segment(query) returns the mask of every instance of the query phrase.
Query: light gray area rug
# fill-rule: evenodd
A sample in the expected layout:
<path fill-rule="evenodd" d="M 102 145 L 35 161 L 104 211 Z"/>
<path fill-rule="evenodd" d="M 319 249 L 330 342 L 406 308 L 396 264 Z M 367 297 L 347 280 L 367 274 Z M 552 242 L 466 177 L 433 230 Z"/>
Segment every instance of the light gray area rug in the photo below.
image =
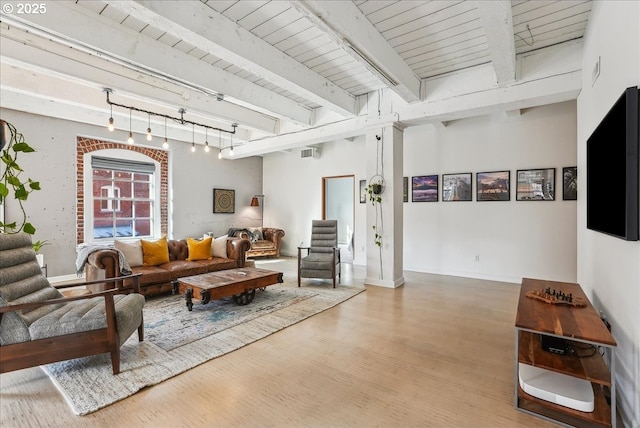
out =
<path fill-rule="evenodd" d="M 204 305 L 194 302 L 193 311 L 188 312 L 183 296 L 173 295 L 148 299 L 144 309 L 145 327 L 145 340 L 139 343 L 135 332 L 121 348 L 121 373 L 113 376 L 110 359 L 107 354 L 76 359 L 42 366 L 66 400 L 75 414 L 86 415 L 132 395 L 148 386 L 155 385 L 205 362 L 240 348 L 339 304 L 366 289 L 341 285 L 334 289 L 327 284 L 298 287 L 287 280 L 284 284 L 267 287 L 266 291 L 257 291 L 254 301 L 250 305 L 238 306 L 230 299 L 223 299 Z"/>

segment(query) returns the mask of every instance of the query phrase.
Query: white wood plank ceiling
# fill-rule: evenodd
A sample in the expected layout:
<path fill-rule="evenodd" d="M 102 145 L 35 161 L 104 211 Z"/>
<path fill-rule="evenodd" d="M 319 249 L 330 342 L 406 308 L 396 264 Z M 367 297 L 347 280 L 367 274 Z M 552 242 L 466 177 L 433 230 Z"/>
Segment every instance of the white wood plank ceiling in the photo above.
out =
<path fill-rule="evenodd" d="M 238 122 L 237 144 L 245 143 L 239 155 L 245 156 L 304 145 L 310 140 L 352 136 L 361 131 L 367 100 L 379 96 L 396 100 L 398 119 L 409 124 L 435 122 L 486 113 L 497 108 L 514 109 L 577 97 L 574 77 L 567 91 L 567 73 L 579 74 L 581 42 L 593 3 L 582 0 L 542 1 L 365 0 L 343 1 L 216 0 L 188 1 L 114 1 L 82 0 L 47 2 L 45 14 L 2 13 L 0 31 L 0 107 L 103 125 L 110 114 L 101 88 L 112 88 L 114 101 L 168 114 L 185 107 L 192 120 L 225 129 Z M 529 78 L 526 66 L 534 60 L 544 74 Z M 171 128 L 175 138 L 191 141 L 191 133 Z M 511 99 L 494 96 L 495 89 L 514 91 Z M 350 130 L 330 131 L 345 120 L 351 121 Z M 146 129 L 147 116 L 136 115 L 136 125 Z M 533 80 L 546 82 L 545 90 L 533 86 Z M 486 92 L 483 101 L 471 98 L 477 92 Z M 458 105 L 443 104 L 445 100 L 458 97 Z M 113 112 L 118 120 L 129 112 Z M 224 101 L 216 101 L 217 94 L 224 94 Z M 533 87 L 523 94 L 524 83 Z M 3 2 L 17 7 L 19 2 Z"/>

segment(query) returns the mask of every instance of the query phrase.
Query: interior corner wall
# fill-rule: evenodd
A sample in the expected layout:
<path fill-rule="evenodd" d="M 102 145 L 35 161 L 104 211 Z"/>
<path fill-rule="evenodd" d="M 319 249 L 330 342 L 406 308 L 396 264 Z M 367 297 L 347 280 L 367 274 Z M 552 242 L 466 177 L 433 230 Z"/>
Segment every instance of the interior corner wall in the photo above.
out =
<path fill-rule="evenodd" d="M 263 176 L 265 200 L 264 205 L 265 227 L 276 227 L 285 230 L 285 236 L 282 241 L 281 254 L 288 256 L 296 256 L 298 246 L 302 243 L 309 245 L 312 220 L 322 218 L 323 177 L 355 175 L 354 192 L 354 246 L 358 247 L 354 250 L 354 264 L 364 264 L 365 254 L 357 249 L 365 243 L 361 240 L 366 235 L 365 212 L 365 204 L 360 204 L 358 182 L 365 179 L 365 165 L 364 161 L 365 139 L 362 135 L 352 141 L 344 140 L 326 143 L 320 146 L 320 158 L 301 158 L 299 148 L 284 152 L 267 154 L 263 158 Z"/>
<path fill-rule="evenodd" d="M 597 309 L 602 311 L 612 325 L 612 333 L 617 343 L 615 355 L 618 404 L 625 426 L 640 428 L 640 241 L 630 242 L 586 229 L 586 199 L 578 197 L 578 280 Z M 577 100 L 578 116 L 578 188 L 586 187 L 586 141 L 608 111 L 627 87 L 640 85 L 640 1 L 609 1 L 605 2 L 594 2 L 585 35 L 582 69 L 582 90 Z M 592 73 L 599 57 L 601 73 L 593 83 Z"/>
<path fill-rule="evenodd" d="M 505 170 L 511 171 L 511 200 L 507 202 L 476 202 L 475 194 L 473 202 L 441 202 L 441 188 L 438 202 L 406 202 L 403 208 L 404 269 L 415 271 L 497 280 L 518 283 L 525 276 L 563 281 L 576 281 L 576 201 L 562 201 L 562 167 L 576 166 L 576 103 L 572 101 L 524 110 L 520 116 L 508 117 L 502 113 L 456 121 L 439 128 L 428 125 L 407 128 L 404 132 L 404 176 L 430 175 L 448 173 L 472 172 L 475 192 L 475 172 Z M 366 205 L 359 203 L 358 181 L 366 179 L 364 136 L 350 143 L 342 141 L 322 144 L 320 159 L 300 159 L 299 150 L 267 155 L 263 161 L 265 195 L 265 224 L 283 228 L 286 234 L 283 244 L 283 254 L 293 256 L 301 242 L 308 243 L 311 220 L 322 216 L 322 176 L 355 174 L 356 180 L 355 205 L 354 264 L 366 264 Z M 556 168 L 556 201 L 515 201 L 515 182 L 517 169 Z"/>
<path fill-rule="evenodd" d="M 520 115 L 509 115 L 498 113 L 450 122 L 445 126 L 428 125 L 410 128 L 405 131 L 404 175 L 408 177 L 411 188 L 412 176 L 438 175 L 439 185 L 438 202 L 411 202 L 411 190 L 404 211 L 404 269 L 409 270 L 518 283 L 523 276 L 563 281 L 576 281 L 576 201 L 562 200 L 562 167 L 576 166 L 576 102 L 572 101 L 523 110 Z M 517 169 L 555 168 L 555 201 L 516 201 Z M 477 201 L 477 172 L 510 171 L 510 201 Z M 442 174 L 472 173 L 473 201 L 442 201 Z"/>
<path fill-rule="evenodd" d="M 122 131 L 108 132 L 105 127 L 88 125 L 70 121 L 35 115 L 2 108 L 0 112 L 0 117 L 14 125 L 36 151 L 32 153 L 19 155 L 19 161 L 24 171 L 23 179 L 29 177 L 41 183 L 42 190 L 32 193 L 25 204 L 30 220 L 37 229 L 33 240 L 49 240 L 52 245 L 45 246 L 41 251 L 45 256 L 48 276 L 75 275 L 76 247 L 76 143 L 78 135 L 110 141 L 125 141 L 126 133 Z M 170 238 L 201 237 L 204 232 L 211 231 L 217 236 L 224 234 L 232 226 L 247 227 L 260 225 L 259 213 L 249 206 L 252 196 L 262 192 L 262 159 L 258 157 L 234 160 L 218 160 L 215 149 L 205 155 L 202 145 L 196 145 L 200 152 L 190 153 L 191 144 L 172 140 L 169 133 L 170 150 L 169 163 L 170 203 L 169 210 Z M 235 189 L 235 214 L 213 214 L 213 188 Z M 10 196 L 5 206 L 6 220 L 10 221 L 18 217 L 17 206 Z M 135 141 L 144 141 L 145 134 L 134 134 Z M 162 142 L 158 139 L 148 145 L 158 148 Z"/>

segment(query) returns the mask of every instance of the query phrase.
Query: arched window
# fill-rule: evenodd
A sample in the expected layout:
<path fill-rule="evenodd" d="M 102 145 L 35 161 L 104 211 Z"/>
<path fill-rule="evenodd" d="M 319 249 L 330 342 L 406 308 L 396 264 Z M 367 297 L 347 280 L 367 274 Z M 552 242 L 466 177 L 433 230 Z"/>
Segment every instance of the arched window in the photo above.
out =
<path fill-rule="evenodd" d="M 159 163 L 141 153 L 115 149 L 106 149 L 84 154 L 85 175 L 84 180 L 84 198 L 86 206 L 84 217 L 84 242 L 110 241 L 116 238 L 131 238 L 136 237 L 147 238 L 160 235 L 160 220 Z"/>

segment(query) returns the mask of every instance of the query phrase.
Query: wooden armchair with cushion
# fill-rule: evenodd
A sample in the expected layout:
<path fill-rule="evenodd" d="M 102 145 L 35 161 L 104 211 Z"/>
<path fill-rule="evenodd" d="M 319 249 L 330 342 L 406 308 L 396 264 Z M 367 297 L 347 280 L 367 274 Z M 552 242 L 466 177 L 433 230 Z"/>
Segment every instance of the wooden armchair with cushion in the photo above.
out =
<path fill-rule="evenodd" d="M 39 267 L 29 234 L 0 234 L 0 373 L 81 357 L 106 353 L 110 353 L 113 373 L 118 374 L 120 370 L 120 347 L 137 329 L 139 341 L 143 341 L 143 315 L 144 297 L 138 293 L 138 277 L 134 276 L 72 284 L 65 287 L 75 287 L 93 283 L 113 281 L 117 288 L 97 293 L 65 298 L 56 287 L 51 286 Z M 122 287 L 123 280 L 129 278 L 133 281 L 132 287 Z"/>
<path fill-rule="evenodd" d="M 336 274 L 339 282 L 341 273 L 340 264 L 340 251 L 337 240 L 337 220 L 312 220 L 312 230 L 310 247 L 298 247 L 298 287 L 300 287 L 302 277 L 309 278 L 315 278 L 332 279 L 334 289 L 336 285 Z M 307 252 L 307 256 L 303 256 L 303 251 Z"/>

